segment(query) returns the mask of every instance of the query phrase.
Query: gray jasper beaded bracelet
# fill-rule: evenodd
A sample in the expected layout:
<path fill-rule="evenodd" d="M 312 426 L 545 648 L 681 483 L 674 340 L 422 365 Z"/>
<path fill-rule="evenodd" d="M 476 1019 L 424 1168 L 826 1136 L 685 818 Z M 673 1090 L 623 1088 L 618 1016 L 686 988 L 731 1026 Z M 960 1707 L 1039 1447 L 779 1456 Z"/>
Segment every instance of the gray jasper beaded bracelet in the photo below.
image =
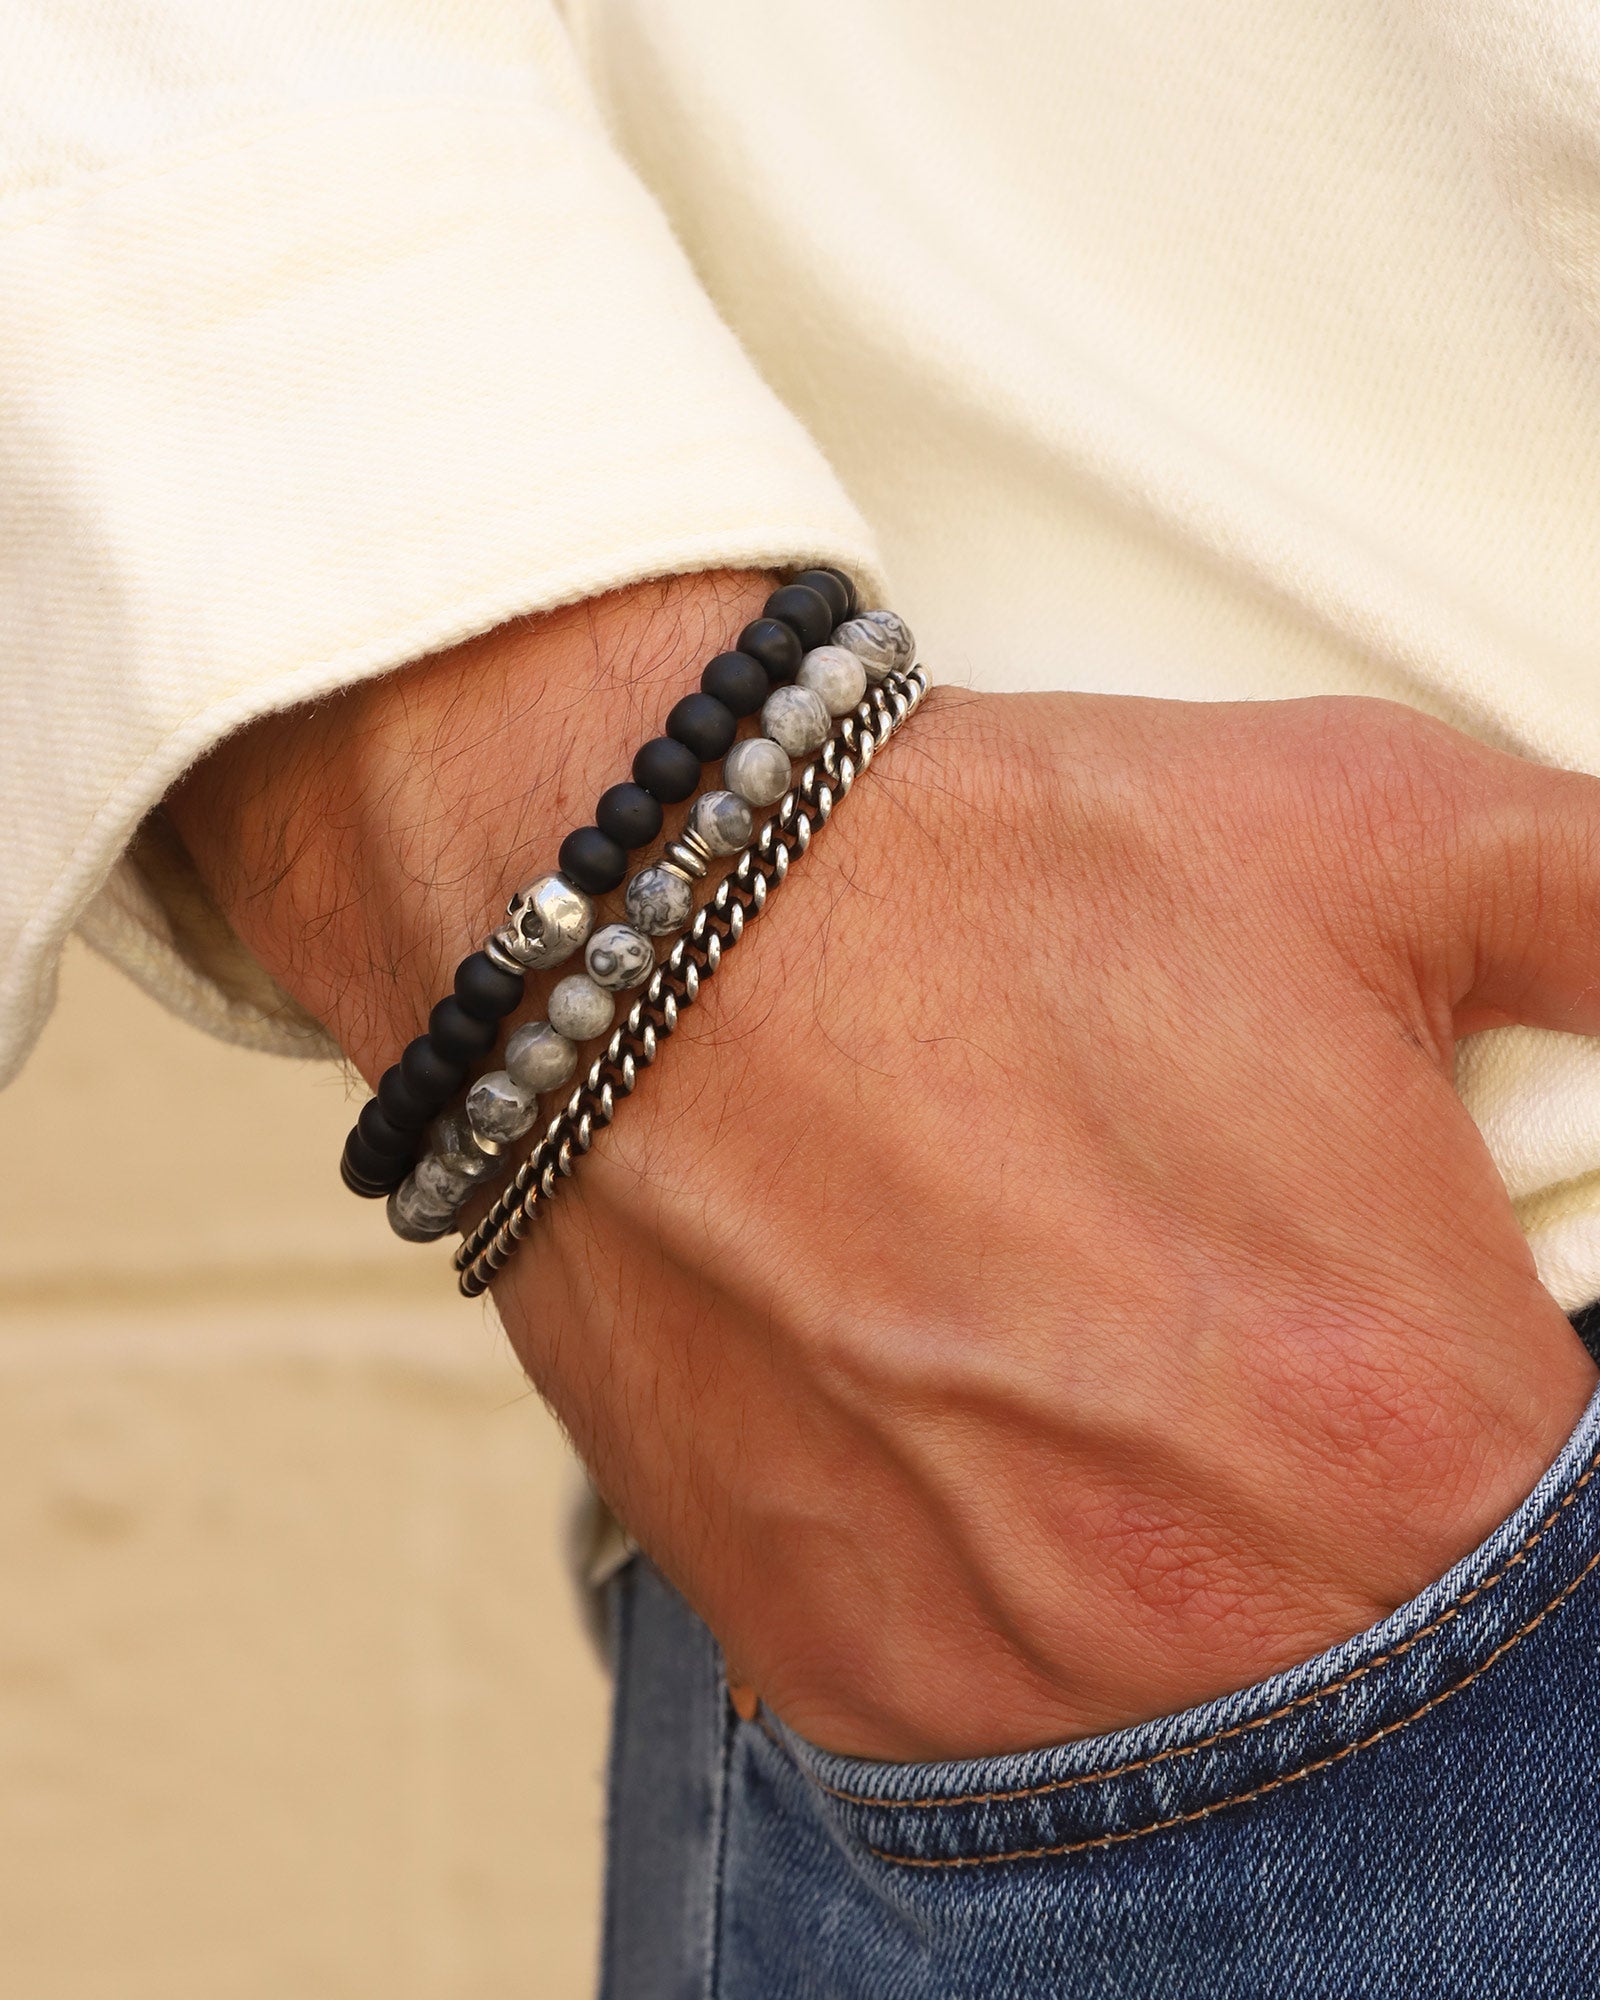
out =
<path fill-rule="evenodd" d="M 595 1131 L 613 1122 L 620 1101 L 634 1092 L 640 1070 L 652 1064 L 662 1043 L 743 935 L 748 920 L 762 913 L 795 859 L 807 852 L 814 829 L 824 824 L 875 755 L 916 709 L 928 690 L 927 674 L 919 667 L 884 673 L 856 708 L 839 721 L 809 764 L 662 964 L 656 968 L 640 998 L 502 1194 L 456 1252 L 459 1288 L 466 1297 L 480 1296 L 514 1253 L 539 1214 L 590 1149 Z"/>
<path fill-rule="evenodd" d="M 634 877 L 627 903 L 635 926 L 610 924 L 590 935 L 586 948 L 587 973 L 562 980 L 550 996 L 547 1020 L 518 1028 L 506 1045 L 506 1069 L 479 1078 L 468 1093 L 463 1111 L 445 1113 L 429 1130 L 430 1149 L 388 1201 L 391 1227 L 412 1241 L 445 1234 L 475 1186 L 495 1173 L 503 1146 L 529 1131 L 537 1117 L 536 1097 L 570 1079 L 576 1067 L 577 1045 L 609 1030 L 615 1014 L 610 995 L 644 983 L 656 971 L 652 937 L 684 928 L 693 912 L 693 883 L 705 877 L 709 861 L 736 853 L 753 828 L 752 804 L 769 804 L 790 779 L 789 745 L 777 737 L 748 739 L 728 751 L 723 778 L 739 788 L 706 793 L 695 805 L 682 837 L 669 843 L 661 862 Z M 838 657 L 840 649 L 820 648 L 805 656 L 800 672 L 828 673 L 833 707 L 867 686 L 865 666 L 855 656 Z M 782 735 L 793 707 L 777 698 L 805 690 L 782 686 L 764 704 L 763 721 Z M 873 632 L 910 652 L 911 637 L 897 619 L 891 636 L 888 621 L 894 614 L 870 614 Z M 811 712 L 806 740 L 813 748 L 830 726 L 830 715 Z"/>
<path fill-rule="evenodd" d="M 666 734 L 645 745 L 633 762 L 633 782 L 612 787 L 599 801 L 595 822 L 562 842 L 558 873 L 541 877 L 510 899 L 507 921 L 457 969 L 453 993 L 433 1009 L 428 1026 L 384 1076 L 347 1140 L 341 1167 L 347 1186 L 365 1196 L 388 1196 L 390 1221 L 402 1236 L 423 1241 L 445 1233 L 472 1188 L 493 1173 L 506 1145 L 533 1127 L 539 1094 L 564 1085 L 576 1071 L 579 1044 L 611 1027 L 617 995 L 649 980 L 655 968 L 653 937 L 683 928 L 692 915 L 693 887 L 712 859 L 734 853 L 750 835 L 753 808 L 774 802 L 788 784 L 790 757 L 818 747 L 831 721 L 863 688 L 912 658 L 911 634 L 891 612 L 856 614 L 850 585 L 837 571 L 806 571 L 775 592 L 732 650 L 707 666 L 699 693 L 681 700 L 669 715 Z M 725 752 L 724 786 L 697 801 L 682 835 L 627 884 L 628 923 L 594 928 L 594 898 L 619 886 L 630 849 L 648 844 L 662 828 L 662 806 L 688 799 L 700 781 L 702 764 Z M 585 971 L 561 980 L 550 997 L 549 1019 L 517 1029 L 506 1046 L 506 1068 L 477 1080 L 463 1105 L 446 1112 L 472 1065 L 494 1048 L 500 1020 L 521 1004 L 526 972 L 556 965 L 585 945 Z M 764 735 L 734 743 L 739 718 L 760 708 Z"/>
<path fill-rule="evenodd" d="M 615 994 L 643 982 L 655 969 L 651 937 L 683 928 L 692 914 L 692 883 L 706 875 L 708 861 L 736 852 L 752 827 L 751 805 L 769 803 L 788 782 L 789 750 L 776 740 L 757 738 L 730 748 L 723 775 L 739 789 L 708 794 L 698 801 L 682 836 L 669 844 L 660 862 L 634 876 L 627 898 L 632 925 L 611 925 L 589 935 L 586 972 L 563 979 L 551 995 L 548 1020 L 518 1029 L 506 1046 L 506 1068 L 477 1080 L 463 1106 L 439 1117 L 428 1131 L 429 1149 L 388 1200 L 390 1226 L 410 1241 L 445 1235 L 474 1187 L 496 1171 L 504 1146 L 533 1127 L 539 1095 L 572 1077 L 580 1043 L 611 1028 Z M 824 646 L 803 656 L 798 674 L 823 683 L 834 705 L 866 686 L 866 667 L 858 657 Z M 512 930 L 525 927 L 547 895 L 561 916 L 574 885 L 546 877 L 511 900 Z M 857 643 L 910 654 L 911 636 L 891 614 L 868 614 Z M 805 692 L 805 683 L 771 689 L 762 722 L 792 742 L 793 703 L 780 698 Z M 810 715 L 808 742 L 826 734 L 830 719 L 812 691 L 802 712 Z M 492 954 L 513 946 L 502 930 L 485 947 Z M 592 920 L 592 908 L 579 914 L 578 936 Z M 576 948 L 569 933 L 559 939 L 565 956 Z"/>
<path fill-rule="evenodd" d="M 679 703 L 668 717 L 666 733 L 643 746 L 633 763 L 632 782 L 611 787 L 597 804 L 595 824 L 570 833 L 558 854 L 559 873 L 542 877 L 511 900 L 507 924 L 457 968 L 453 993 L 434 1008 L 427 1027 L 383 1076 L 346 1142 L 340 1169 L 348 1187 L 368 1198 L 388 1195 L 402 1182 L 422 1149 L 424 1128 L 457 1094 L 471 1065 L 489 1053 L 498 1039 L 500 1021 L 522 1003 L 526 972 L 562 963 L 588 937 L 594 919 L 591 897 L 617 887 L 626 871 L 628 851 L 651 843 L 661 829 L 664 805 L 680 803 L 697 789 L 703 762 L 729 748 L 742 715 L 753 713 L 776 687 L 796 680 L 808 647 L 816 647 L 837 621 L 851 619 L 854 591 L 841 573 L 812 569 L 771 595 L 760 618 L 740 633 L 737 651 L 720 655 L 704 670 L 701 691 Z M 683 885 L 652 878 L 638 891 L 662 917 L 681 901 Z M 580 986 L 563 998 L 587 999 L 589 1018 L 597 1018 L 601 1003 Z M 546 1066 L 557 1065 L 564 1054 L 560 1043 L 546 1045 Z"/>

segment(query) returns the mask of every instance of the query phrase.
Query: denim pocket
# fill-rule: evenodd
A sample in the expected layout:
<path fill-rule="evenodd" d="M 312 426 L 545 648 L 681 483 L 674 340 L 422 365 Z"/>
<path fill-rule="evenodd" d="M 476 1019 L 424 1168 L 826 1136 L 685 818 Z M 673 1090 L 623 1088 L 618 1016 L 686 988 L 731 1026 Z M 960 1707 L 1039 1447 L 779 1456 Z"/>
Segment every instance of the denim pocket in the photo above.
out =
<path fill-rule="evenodd" d="M 1598 1391 L 1558 1460 L 1515 1514 L 1444 1577 L 1375 1627 L 1295 1668 L 1220 1700 L 1125 1731 L 1037 1751 L 971 1761 L 913 1765 L 875 1763 L 826 1754 L 774 1724 L 775 1733 L 847 1840 L 882 1862 L 912 1869 L 977 1869 L 1118 1848 L 1154 1834 L 1195 1826 L 1368 1757 L 1469 1691 L 1484 1686 L 1567 1604 L 1600 1565 L 1600 1404 Z"/>

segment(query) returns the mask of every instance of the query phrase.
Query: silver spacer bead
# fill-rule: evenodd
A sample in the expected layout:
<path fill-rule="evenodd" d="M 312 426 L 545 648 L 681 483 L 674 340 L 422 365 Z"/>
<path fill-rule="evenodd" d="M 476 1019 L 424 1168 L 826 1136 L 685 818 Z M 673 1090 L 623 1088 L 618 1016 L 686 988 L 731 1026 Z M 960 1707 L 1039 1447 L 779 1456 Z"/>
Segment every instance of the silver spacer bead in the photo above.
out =
<path fill-rule="evenodd" d="M 690 827 L 686 827 L 682 835 L 669 842 L 664 851 L 661 864 L 691 882 L 703 879 L 713 855 L 711 851 Z"/>

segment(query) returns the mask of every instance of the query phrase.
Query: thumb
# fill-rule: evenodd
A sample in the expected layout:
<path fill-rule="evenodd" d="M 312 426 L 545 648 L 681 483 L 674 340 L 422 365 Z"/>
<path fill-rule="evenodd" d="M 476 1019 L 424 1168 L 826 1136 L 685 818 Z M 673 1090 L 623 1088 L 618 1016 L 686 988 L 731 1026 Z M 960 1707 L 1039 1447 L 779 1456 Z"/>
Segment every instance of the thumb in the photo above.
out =
<path fill-rule="evenodd" d="M 1457 1036 L 1491 1026 L 1519 1023 L 1587 1035 L 1600 1035 L 1600 779 L 1537 765 L 1496 752 L 1483 752 L 1483 777 L 1458 820 L 1451 876 L 1450 997 Z"/>

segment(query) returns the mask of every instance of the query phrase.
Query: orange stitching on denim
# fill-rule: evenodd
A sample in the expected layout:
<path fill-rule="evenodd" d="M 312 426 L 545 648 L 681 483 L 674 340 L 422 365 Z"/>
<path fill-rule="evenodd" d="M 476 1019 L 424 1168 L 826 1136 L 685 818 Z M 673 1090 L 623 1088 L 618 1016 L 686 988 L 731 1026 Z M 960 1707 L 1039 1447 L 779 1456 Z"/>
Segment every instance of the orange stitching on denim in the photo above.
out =
<path fill-rule="evenodd" d="M 839 1801 L 883 1811 L 930 1810 L 944 1807 L 1010 1802 L 1052 1795 L 1138 1773 L 1162 1763 L 1190 1756 L 1271 1724 L 1301 1708 L 1330 1697 L 1400 1657 L 1459 1616 L 1466 1607 L 1493 1588 L 1524 1561 L 1600 1469 L 1599 1450 L 1582 1475 L 1502 1568 L 1463 1594 L 1432 1621 L 1401 1642 L 1334 1681 L 1309 1691 L 1269 1712 L 1234 1725 L 1189 1744 L 1176 1745 L 1104 1771 L 1093 1771 L 1017 1789 L 909 1799 L 886 1799 L 843 1790 L 812 1778 L 820 1790 Z"/>
<path fill-rule="evenodd" d="M 1477 1680 L 1556 1611 L 1600 1564 L 1598 1551 L 1578 1574 L 1536 1616 L 1493 1651 L 1479 1666 L 1457 1683 L 1431 1698 L 1413 1713 L 1332 1754 L 1292 1772 L 1275 1777 L 1249 1791 L 1143 1826 L 1060 1845 L 992 1854 L 931 1858 L 910 1857 L 875 1847 L 867 1849 L 876 1858 L 892 1865 L 925 1869 L 980 1866 L 1065 1856 L 1121 1844 L 1147 1835 L 1203 1820 L 1229 1807 L 1251 1802 L 1338 1764 L 1422 1718 Z"/>

